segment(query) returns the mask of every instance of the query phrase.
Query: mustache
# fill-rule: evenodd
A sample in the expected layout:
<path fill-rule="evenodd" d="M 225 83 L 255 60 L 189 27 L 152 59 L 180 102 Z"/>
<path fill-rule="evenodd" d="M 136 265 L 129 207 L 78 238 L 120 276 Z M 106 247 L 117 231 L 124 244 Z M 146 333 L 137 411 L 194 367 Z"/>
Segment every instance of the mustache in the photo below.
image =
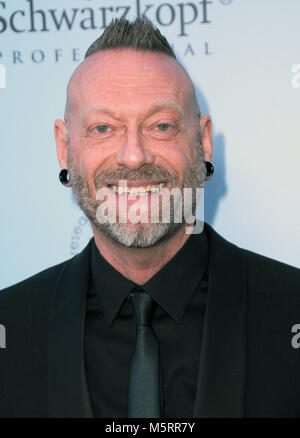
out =
<path fill-rule="evenodd" d="M 178 180 L 177 175 L 172 174 L 166 169 L 159 165 L 153 166 L 146 166 L 146 165 L 138 169 L 134 169 L 122 168 L 113 170 L 101 171 L 94 179 L 94 184 L 97 189 L 104 185 L 108 184 L 113 180 L 136 180 L 143 179 L 148 180 L 155 179 L 167 181 L 170 181 L 172 185 L 175 185 Z"/>

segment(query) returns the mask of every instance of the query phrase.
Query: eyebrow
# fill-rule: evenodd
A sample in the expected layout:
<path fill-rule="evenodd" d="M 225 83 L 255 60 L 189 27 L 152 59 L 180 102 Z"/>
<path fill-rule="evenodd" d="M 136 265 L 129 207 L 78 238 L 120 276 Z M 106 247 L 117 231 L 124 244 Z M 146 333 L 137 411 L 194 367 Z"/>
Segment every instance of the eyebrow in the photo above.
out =
<path fill-rule="evenodd" d="M 181 117 L 184 118 L 183 112 L 180 106 L 174 102 L 169 102 L 165 103 L 155 104 L 151 107 L 150 107 L 145 116 L 145 118 L 146 118 L 157 112 L 167 109 L 175 111 L 180 114 Z M 102 113 L 107 114 L 117 119 L 118 118 L 116 113 L 115 113 L 111 110 L 105 107 L 94 107 L 87 111 L 84 118 L 88 116 L 91 113 Z"/>

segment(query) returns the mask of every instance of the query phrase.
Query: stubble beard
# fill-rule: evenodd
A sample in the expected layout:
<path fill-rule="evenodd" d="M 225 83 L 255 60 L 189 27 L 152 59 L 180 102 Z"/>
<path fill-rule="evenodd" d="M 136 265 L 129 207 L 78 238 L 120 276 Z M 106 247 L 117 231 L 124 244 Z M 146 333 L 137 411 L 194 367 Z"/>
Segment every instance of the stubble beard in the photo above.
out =
<path fill-rule="evenodd" d="M 181 228 L 185 226 L 186 222 L 183 216 L 184 212 L 183 205 L 184 200 L 183 191 L 184 188 L 193 188 L 192 204 L 190 207 L 192 214 L 195 215 L 197 203 L 194 189 L 203 187 L 204 177 L 205 179 L 203 153 L 201 143 L 201 134 L 199 128 L 197 131 L 197 155 L 194 166 L 186 171 L 182 185 L 178 180 L 177 176 L 170 173 L 165 169 L 160 166 L 150 166 L 146 165 L 137 170 L 121 169 L 103 172 L 96 176 L 94 183 L 96 191 L 106 183 L 112 180 L 126 180 L 149 179 L 154 178 L 160 180 L 166 180 L 170 182 L 171 188 L 176 187 L 180 188 L 182 195 L 182 199 L 177 200 L 171 197 L 170 202 L 170 220 L 167 224 L 160 219 L 164 216 L 161 212 L 159 223 L 129 223 L 120 223 L 117 218 L 116 222 L 108 221 L 102 224 L 97 218 L 97 210 L 100 202 L 93 198 L 88 182 L 80 174 L 75 167 L 71 155 L 69 141 L 68 142 L 68 152 L 67 163 L 74 196 L 79 206 L 90 221 L 100 233 L 104 234 L 110 239 L 125 247 L 140 248 L 145 248 L 160 244 L 178 232 Z M 176 216 L 176 212 L 180 207 L 182 212 L 182 217 L 180 222 L 173 221 Z"/>

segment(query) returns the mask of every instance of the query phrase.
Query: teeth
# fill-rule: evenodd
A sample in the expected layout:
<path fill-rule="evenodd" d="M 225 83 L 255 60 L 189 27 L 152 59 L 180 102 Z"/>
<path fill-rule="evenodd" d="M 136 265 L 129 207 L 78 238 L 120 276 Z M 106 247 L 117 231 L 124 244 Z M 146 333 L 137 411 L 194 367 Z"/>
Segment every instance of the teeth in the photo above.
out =
<path fill-rule="evenodd" d="M 148 193 L 154 193 L 158 192 L 163 188 L 165 187 L 166 183 L 160 183 L 156 185 L 151 185 L 136 187 L 126 187 L 113 185 L 109 185 L 109 186 L 114 192 L 119 194 L 120 195 L 124 194 L 135 195 L 148 195 Z"/>

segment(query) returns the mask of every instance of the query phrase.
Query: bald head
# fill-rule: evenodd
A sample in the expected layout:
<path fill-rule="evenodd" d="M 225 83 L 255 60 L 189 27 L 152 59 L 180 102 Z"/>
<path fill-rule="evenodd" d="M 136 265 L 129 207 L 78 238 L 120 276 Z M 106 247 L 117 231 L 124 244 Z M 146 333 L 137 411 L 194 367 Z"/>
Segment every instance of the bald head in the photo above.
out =
<path fill-rule="evenodd" d="M 67 89 L 67 99 L 65 111 L 65 119 L 68 123 L 72 123 L 72 115 L 81 108 L 85 100 L 85 95 L 92 96 L 95 92 L 99 97 L 99 103 L 101 103 L 101 91 L 106 88 L 112 92 L 124 86 L 127 95 L 132 91 L 132 100 L 141 93 L 146 91 L 147 83 L 154 87 L 156 83 L 162 86 L 164 82 L 167 87 L 173 86 L 177 91 L 178 98 L 187 107 L 192 109 L 197 121 L 200 117 L 200 109 L 197 101 L 193 84 L 188 74 L 184 68 L 176 59 L 163 53 L 137 50 L 130 48 L 123 48 L 119 49 L 111 49 L 98 52 L 88 57 L 76 68 L 69 81 Z"/>

